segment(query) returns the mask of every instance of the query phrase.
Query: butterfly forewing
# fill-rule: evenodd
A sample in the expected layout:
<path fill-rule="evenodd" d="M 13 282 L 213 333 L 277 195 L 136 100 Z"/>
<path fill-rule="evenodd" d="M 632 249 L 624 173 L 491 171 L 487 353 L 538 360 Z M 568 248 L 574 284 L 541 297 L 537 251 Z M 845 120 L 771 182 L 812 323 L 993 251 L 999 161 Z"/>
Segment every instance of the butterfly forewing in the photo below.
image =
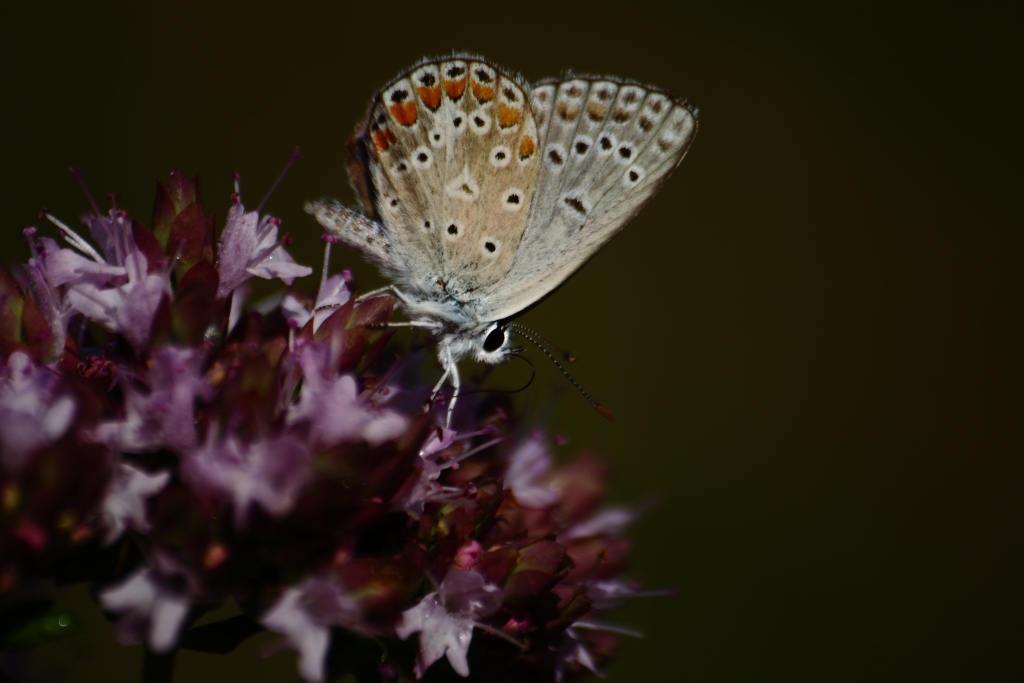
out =
<path fill-rule="evenodd" d="M 516 257 L 503 280 L 481 291 L 480 317 L 499 321 L 517 314 L 556 288 L 615 235 L 644 206 L 682 159 L 698 127 L 695 116 L 688 103 L 637 85 L 602 79 L 575 78 L 556 83 L 538 85 L 531 93 L 532 110 L 538 126 L 540 162 L 535 195 Z"/>
<path fill-rule="evenodd" d="M 535 185 L 538 162 L 538 135 L 525 88 L 514 78 L 483 62 L 454 59 L 421 64 L 382 90 L 372 104 L 363 138 L 367 150 L 366 163 L 375 193 L 375 211 L 410 274 L 404 280 L 429 296 L 449 295 L 458 298 L 500 281 L 510 267 L 521 239 Z"/>
<path fill-rule="evenodd" d="M 489 323 L 511 318 L 553 291 L 623 228 L 649 200 L 682 159 L 697 130 L 696 114 L 687 103 L 654 89 L 609 78 L 576 77 L 528 88 L 524 82 L 483 61 L 459 57 L 421 62 L 380 91 L 371 106 L 365 125 L 349 145 L 351 175 L 370 219 L 330 201 L 311 204 L 309 210 L 344 243 L 362 251 L 407 290 L 410 314 L 454 323 L 459 339 L 478 334 Z"/>

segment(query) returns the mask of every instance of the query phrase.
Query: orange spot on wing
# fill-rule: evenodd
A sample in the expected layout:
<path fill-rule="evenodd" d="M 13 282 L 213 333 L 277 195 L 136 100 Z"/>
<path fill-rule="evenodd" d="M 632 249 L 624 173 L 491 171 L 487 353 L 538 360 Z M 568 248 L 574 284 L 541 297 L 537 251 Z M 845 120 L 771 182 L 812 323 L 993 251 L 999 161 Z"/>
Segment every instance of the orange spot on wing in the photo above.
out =
<path fill-rule="evenodd" d="M 472 84 L 472 89 L 475 97 L 481 102 L 487 102 L 494 98 L 494 89 L 492 86 L 474 81 Z"/>
<path fill-rule="evenodd" d="M 512 126 L 518 123 L 522 120 L 522 112 L 518 109 L 503 104 L 499 104 L 498 109 L 498 119 L 500 127 L 505 128 Z"/>
<path fill-rule="evenodd" d="M 524 136 L 521 141 L 519 147 L 519 155 L 521 160 L 524 160 L 535 153 L 535 144 L 531 136 Z"/>
<path fill-rule="evenodd" d="M 588 105 L 588 115 L 591 120 L 597 122 L 604 120 L 607 112 L 607 106 L 594 102 L 590 102 Z"/>
<path fill-rule="evenodd" d="M 398 102 L 391 105 L 390 110 L 392 117 L 399 123 L 405 126 L 409 126 L 415 123 L 418 117 L 417 107 L 415 101 L 409 100 L 408 101 Z"/>
<path fill-rule="evenodd" d="M 389 144 L 388 136 L 386 134 L 389 130 L 385 129 L 372 132 L 373 141 L 376 148 L 381 151 L 387 151 Z"/>
<path fill-rule="evenodd" d="M 422 101 L 431 111 L 435 111 L 439 107 L 441 95 L 441 90 L 440 86 L 434 85 L 435 86 L 423 87 L 417 87 L 417 93 Z"/>
<path fill-rule="evenodd" d="M 466 79 L 463 78 L 458 80 L 444 80 L 443 83 L 445 91 L 452 100 L 458 100 L 463 95 L 466 84 Z"/>

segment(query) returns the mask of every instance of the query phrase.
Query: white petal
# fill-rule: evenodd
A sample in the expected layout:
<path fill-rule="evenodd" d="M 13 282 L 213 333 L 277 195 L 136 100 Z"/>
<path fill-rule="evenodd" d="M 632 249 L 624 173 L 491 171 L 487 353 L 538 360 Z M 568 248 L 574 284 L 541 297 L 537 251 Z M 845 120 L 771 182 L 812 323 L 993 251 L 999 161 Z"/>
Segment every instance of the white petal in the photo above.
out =
<path fill-rule="evenodd" d="M 189 604 L 184 597 L 164 595 L 157 598 L 151 618 L 149 638 L 149 646 L 154 653 L 160 654 L 168 652 L 176 646 L 181 627 L 188 612 Z"/>
<path fill-rule="evenodd" d="M 119 585 L 100 591 L 99 596 L 100 602 L 106 610 L 117 613 L 129 611 L 141 611 L 148 612 L 156 598 L 157 591 L 155 586 L 148 576 L 148 569 L 142 568 Z"/>

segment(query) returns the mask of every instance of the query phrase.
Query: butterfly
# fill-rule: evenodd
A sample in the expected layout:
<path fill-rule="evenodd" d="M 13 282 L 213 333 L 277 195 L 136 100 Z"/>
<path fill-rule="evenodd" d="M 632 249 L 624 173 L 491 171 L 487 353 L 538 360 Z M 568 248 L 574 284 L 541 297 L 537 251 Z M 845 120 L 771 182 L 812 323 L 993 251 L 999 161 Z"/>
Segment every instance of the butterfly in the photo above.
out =
<path fill-rule="evenodd" d="M 390 289 L 410 320 L 403 325 L 429 329 L 438 339 L 438 356 L 444 372 L 434 391 L 439 392 L 447 380 L 454 386 L 445 424 L 449 424 L 460 386 L 457 362 L 467 356 L 486 363 L 498 363 L 518 351 L 511 343 L 512 319 L 554 291 L 622 229 L 652 197 L 684 157 L 697 131 L 697 109 L 663 91 L 620 79 L 577 76 L 531 84 L 485 60 L 458 56 L 420 62 L 379 91 L 347 148 L 349 176 L 363 206 L 360 212 L 328 198 L 305 207 L 337 241 L 359 252 L 394 282 Z"/>

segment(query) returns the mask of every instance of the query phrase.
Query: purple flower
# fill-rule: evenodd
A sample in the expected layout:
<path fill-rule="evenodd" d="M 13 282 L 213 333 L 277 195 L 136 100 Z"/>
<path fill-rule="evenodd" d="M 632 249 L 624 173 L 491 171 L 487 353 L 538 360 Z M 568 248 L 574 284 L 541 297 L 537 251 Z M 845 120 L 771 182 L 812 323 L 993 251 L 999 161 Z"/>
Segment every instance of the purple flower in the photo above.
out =
<path fill-rule="evenodd" d="M 263 616 L 260 621 L 267 629 L 284 634 L 288 644 L 299 652 L 298 670 L 301 676 L 312 683 L 318 683 L 324 679 L 324 664 L 329 645 L 331 627 L 342 627 L 348 630 L 361 630 L 361 613 L 356 604 L 333 583 L 317 578 L 308 578 L 300 586 L 288 588 Z"/>
<path fill-rule="evenodd" d="M 638 516 L 638 512 L 619 507 L 602 511 L 576 524 L 559 534 L 559 540 L 564 541 L 602 535 L 608 535 L 619 536 Z"/>
<path fill-rule="evenodd" d="M 555 667 L 555 683 L 561 683 L 570 664 L 579 664 L 598 676 L 603 677 L 594 661 L 592 656 L 585 646 L 579 633 L 574 628 L 567 628 L 563 644 L 558 650 Z"/>
<path fill-rule="evenodd" d="M 31 453 L 54 442 L 63 436 L 71 426 L 77 411 L 76 403 L 71 396 L 61 391 L 61 383 L 57 374 L 48 368 L 36 366 L 25 352 L 16 351 L 9 356 L 5 365 L 0 372 L 0 462 L 7 469 L 17 472 L 26 464 Z"/>
<path fill-rule="evenodd" d="M 452 564 L 459 569 L 470 569 L 480 560 L 483 555 L 483 550 L 481 544 L 475 540 L 471 540 L 464 544 L 457 550 Z"/>
<path fill-rule="evenodd" d="M 52 339 L 49 354 L 50 359 L 58 359 L 63 355 L 66 339 L 67 321 L 73 311 L 50 277 L 47 265 L 48 256 L 61 251 L 52 239 L 43 238 L 41 246 L 34 241 L 35 228 L 26 228 L 23 232 L 32 255 L 24 269 L 32 295 L 33 300 L 50 330 Z"/>
<path fill-rule="evenodd" d="M 314 333 L 323 322 L 338 308 L 350 300 L 351 295 L 348 289 L 346 276 L 344 273 L 327 278 L 322 283 L 311 311 L 294 296 L 289 294 L 284 297 L 281 303 L 282 314 L 297 328 L 304 327 L 311 317 L 314 321 Z"/>
<path fill-rule="evenodd" d="M 122 383 L 125 393 L 125 416 L 123 420 L 110 421 L 97 425 L 92 437 L 113 449 L 126 452 L 142 452 L 167 447 L 180 452 L 196 446 L 196 432 L 194 422 L 194 405 L 196 397 L 211 399 L 211 388 L 200 376 L 202 356 L 197 350 L 166 347 L 153 353 L 149 376 L 149 393 L 141 393 L 129 382 Z"/>
<path fill-rule="evenodd" d="M 134 644 L 146 637 L 149 648 L 155 653 L 166 653 L 175 647 L 192 599 L 199 593 L 196 582 L 185 569 L 163 552 L 155 551 L 152 566 L 141 569 L 118 585 L 100 591 L 99 599 L 105 610 L 122 615 L 114 629 L 115 638 L 123 644 Z"/>
<path fill-rule="evenodd" d="M 181 470 L 182 479 L 198 493 L 232 501 L 234 508 L 235 524 L 238 529 L 244 528 L 252 504 L 258 505 L 271 515 L 280 517 L 291 510 L 301 489 L 311 474 L 311 456 L 305 444 L 295 436 L 286 434 L 245 444 L 230 434 L 219 444 L 215 444 L 212 428 L 205 444 L 199 448 L 187 453 L 183 459 Z"/>
<path fill-rule="evenodd" d="M 221 239 L 217 268 L 220 278 L 217 297 L 222 299 L 253 275 L 266 279 L 280 278 L 289 285 L 296 277 L 303 277 L 313 272 L 311 268 L 296 264 L 284 248 L 285 240 L 277 240 L 279 220 L 270 216 L 259 217 L 258 211 L 246 213 L 242 204 L 236 201 L 229 210 L 226 224 Z"/>
<path fill-rule="evenodd" d="M 469 675 L 467 656 L 474 626 L 478 625 L 476 619 L 491 616 L 500 609 L 503 599 L 502 591 L 485 580 L 483 576 L 472 570 L 450 569 L 437 591 L 428 594 L 415 606 L 405 611 L 395 629 L 397 635 L 404 640 L 414 633 L 420 632 L 419 648 L 415 668 L 416 678 L 421 678 L 427 669 L 436 661 L 446 655 L 453 669 L 464 678 Z"/>
<path fill-rule="evenodd" d="M 552 461 L 548 446 L 543 434 L 536 432 L 526 440 L 519 444 L 511 451 L 504 479 L 505 485 L 511 489 L 516 499 L 522 506 L 532 508 L 544 508 L 558 501 L 558 493 L 540 482 L 551 469 Z"/>
<path fill-rule="evenodd" d="M 143 349 L 149 341 L 153 318 L 162 298 L 172 295 L 167 267 L 151 272 L 146 257 L 138 247 L 132 232 L 131 222 L 126 212 L 112 209 L 108 217 L 95 215 L 90 223 L 91 233 L 103 250 L 104 257 L 67 226 L 51 216 L 46 216 L 61 229 L 70 243 L 90 258 L 85 258 L 67 249 L 60 249 L 50 255 L 47 242 L 46 268 L 49 281 L 53 286 L 68 285 L 66 296 L 70 306 L 110 331 L 122 334 L 137 351 Z"/>
<path fill-rule="evenodd" d="M 503 440 L 503 436 L 493 439 L 480 446 L 465 451 L 456 458 L 443 462 L 438 462 L 438 455 L 448 449 L 457 441 L 464 441 L 476 436 L 495 433 L 491 428 L 459 435 L 456 431 L 440 427 L 430 433 L 419 453 L 419 471 L 415 480 L 392 505 L 392 510 L 402 510 L 415 519 L 421 518 L 427 502 L 439 502 L 450 499 L 461 494 L 463 489 L 456 487 L 447 489 L 439 483 L 440 474 L 446 469 L 468 457 Z"/>
<path fill-rule="evenodd" d="M 408 419 L 396 412 L 374 407 L 370 400 L 372 396 L 360 396 L 355 378 L 349 375 L 326 378 L 329 366 L 327 349 L 319 344 L 309 344 L 298 350 L 299 362 L 303 372 L 303 384 L 298 403 L 291 405 L 286 418 L 288 425 L 307 421 L 310 426 L 310 439 L 313 444 L 330 447 L 344 442 L 365 441 L 374 447 L 399 436 L 407 429 Z"/>
<path fill-rule="evenodd" d="M 166 471 L 151 474 L 121 462 L 117 468 L 101 506 L 101 521 L 104 528 L 104 544 L 109 545 L 119 538 L 127 527 L 141 533 L 146 533 L 151 529 L 146 516 L 145 499 L 157 494 L 166 486 L 170 479 L 170 473 Z"/>

